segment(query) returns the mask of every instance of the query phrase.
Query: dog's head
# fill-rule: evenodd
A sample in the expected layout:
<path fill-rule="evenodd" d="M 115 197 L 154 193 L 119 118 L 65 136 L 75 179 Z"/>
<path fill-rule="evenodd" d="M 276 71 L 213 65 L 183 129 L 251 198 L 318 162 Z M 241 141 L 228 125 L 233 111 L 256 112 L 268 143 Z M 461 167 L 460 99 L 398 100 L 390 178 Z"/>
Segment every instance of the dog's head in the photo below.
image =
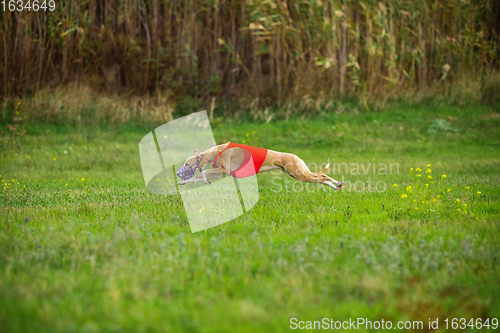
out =
<path fill-rule="evenodd" d="M 201 173 L 203 165 L 202 167 L 200 165 L 202 158 L 202 153 L 198 149 L 194 151 L 194 156 L 192 156 L 187 159 L 182 167 L 177 170 L 176 174 L 177 176 L 184 180 L 188 180 L 188 179 L 192 178 L 196 171 L 196 169 L 199 169 Z"/>

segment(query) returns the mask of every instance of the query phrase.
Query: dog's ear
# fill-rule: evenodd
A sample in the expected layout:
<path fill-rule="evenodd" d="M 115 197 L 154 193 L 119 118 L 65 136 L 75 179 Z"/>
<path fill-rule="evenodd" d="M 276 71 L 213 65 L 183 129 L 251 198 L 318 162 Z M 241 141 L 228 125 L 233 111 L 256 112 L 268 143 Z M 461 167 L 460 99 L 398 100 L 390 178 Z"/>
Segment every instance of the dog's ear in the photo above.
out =
<path fill-rule="evenodd" d="M 199 161 L 202 157 L 202 154 L 200 150 L 198 149 L 194 151 L 194 155 Z"/>

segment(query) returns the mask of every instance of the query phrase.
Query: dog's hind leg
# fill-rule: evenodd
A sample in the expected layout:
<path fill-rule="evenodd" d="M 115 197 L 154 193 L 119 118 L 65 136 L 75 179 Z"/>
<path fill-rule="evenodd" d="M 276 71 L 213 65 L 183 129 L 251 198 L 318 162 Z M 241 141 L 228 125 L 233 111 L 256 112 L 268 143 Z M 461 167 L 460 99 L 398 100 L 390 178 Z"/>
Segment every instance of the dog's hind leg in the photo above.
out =
<path fill-rule="evenodd" d="M 283 167 L 289 175 L 302 182 L 312 182 L 321 183 L 336 189 L 340 189 L 345 183 L 334 179 L 325 174 L 329 166 L 328 164 L 322 171 L 318 173 L 314 173 L 310 171 L 308 167 L 303 160 L 295 155 L 291 154 L 286 154 L 282 160 Z"/>
<path fill-rule="evenodd" d="M 275 165 L 265 165 L 261 167 L 258 172 L 259 173 L 275 170 L 282 170 L 283 168 L 279 166 Z"/>
<path fill-rule="evenodd" d="M 327 181 L 321 181 L 320 183 L 324 184 L 335 189 L 335 190 L 339 190 L 342 186 L 342 185 L 337 186 L 332 183 L 333 182 Z"/>

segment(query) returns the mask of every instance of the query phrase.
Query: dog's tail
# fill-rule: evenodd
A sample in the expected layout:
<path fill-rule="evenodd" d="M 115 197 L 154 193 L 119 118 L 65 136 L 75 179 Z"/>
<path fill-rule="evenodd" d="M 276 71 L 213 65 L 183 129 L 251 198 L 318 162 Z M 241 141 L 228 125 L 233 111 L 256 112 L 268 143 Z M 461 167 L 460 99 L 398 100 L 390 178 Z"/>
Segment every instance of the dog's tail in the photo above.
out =
<path fill-rule="evenodd" d="M 323 171 L 322 171 L 318 174 L 325 174 L 328 169 L 330 164 L 327 164 L 325 168 L 324 167 Z"/>

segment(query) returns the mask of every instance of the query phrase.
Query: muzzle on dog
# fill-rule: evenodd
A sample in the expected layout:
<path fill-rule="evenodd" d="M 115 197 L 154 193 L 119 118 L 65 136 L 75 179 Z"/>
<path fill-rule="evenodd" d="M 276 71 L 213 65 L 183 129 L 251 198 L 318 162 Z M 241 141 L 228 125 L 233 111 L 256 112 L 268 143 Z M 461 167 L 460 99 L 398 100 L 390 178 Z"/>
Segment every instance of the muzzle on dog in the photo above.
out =
<path fill-rule="evenodd" d="M 176 173 L 176 175 L 184 180 L 187 180 L 191 178 L 195 173 L 197 168 L 199 168 L 200 172 L 202 171 L 201 167 L 199 167 L 199 165 L 201 161 L 201 159 L 198 159 L 197 162 L 196 162 L 190 166 L 184 166 L 179 169 Z"/>

